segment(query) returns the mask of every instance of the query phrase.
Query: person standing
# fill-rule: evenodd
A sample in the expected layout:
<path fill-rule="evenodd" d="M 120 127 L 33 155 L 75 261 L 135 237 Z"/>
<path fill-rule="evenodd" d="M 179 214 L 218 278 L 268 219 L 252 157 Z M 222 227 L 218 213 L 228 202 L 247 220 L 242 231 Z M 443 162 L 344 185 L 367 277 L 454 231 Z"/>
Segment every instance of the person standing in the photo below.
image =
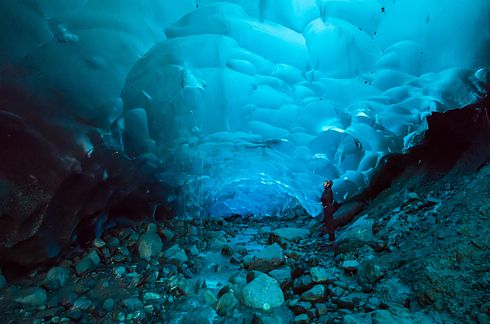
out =
<path fill-rule="evenodd" d="M 325 180 L 323 183 L 324 189 L 323 193 L 321 197 L 321 201 L 323 209 L 323 220 L 324 227 L 322 231 L 322 235 L 328 232 L 329 236 L 329 241 L 334 242 L 335 240 L 335 226 L 333 216 L 333 194 L 332 190 L 333 182 L 332 180 Z"/>

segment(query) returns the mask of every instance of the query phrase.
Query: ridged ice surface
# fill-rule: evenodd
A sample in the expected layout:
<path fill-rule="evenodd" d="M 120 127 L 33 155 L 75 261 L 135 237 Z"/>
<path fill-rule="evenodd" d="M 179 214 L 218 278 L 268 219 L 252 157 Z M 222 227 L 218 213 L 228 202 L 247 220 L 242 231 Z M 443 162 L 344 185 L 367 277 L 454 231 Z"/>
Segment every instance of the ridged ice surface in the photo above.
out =
<path fill-rule="evenodd" d="M 68 118 L 86 120 L 102 128 L 123 129 L 125 150 L 133 156 L 152 151 L 165 161 L 168 172 L 162 175 L 162 180 L 182 189 L 179 199 L 185 214 L 218 216 L 232 214 L 278 215 L 299 203 L 311 214 L 318 214 L 322 180 L 333 178 L 335 199 L 342 202 L 366 188 L 379 168 L 381 159 L 391 153 L 401 153 L 420 142 L 427 127 L 426 118 L 433 112 L 442 112 L 475 103 L 483 94 L 483 85 L 488 82 L 489 25 L 486 20 L 490 5 L 487 0 L 474 0 L 470 5 L 462 1 L 416 0 L 316 0 L 153 1 L 72 1 L 70 6 L 60 1 L 23 1 L 0 4 L 4 13 L 26 11 L 22 41 L 0 55 L 14 61 L 35 76 L 16 75 L 10 79 L 44 97 L 54 86 L 63 93 L 61 99 Z M 17 38 L 11 34 L 1 41 L 1 46 Z M 3 18 L 4 29 L 15 18 Z"/>

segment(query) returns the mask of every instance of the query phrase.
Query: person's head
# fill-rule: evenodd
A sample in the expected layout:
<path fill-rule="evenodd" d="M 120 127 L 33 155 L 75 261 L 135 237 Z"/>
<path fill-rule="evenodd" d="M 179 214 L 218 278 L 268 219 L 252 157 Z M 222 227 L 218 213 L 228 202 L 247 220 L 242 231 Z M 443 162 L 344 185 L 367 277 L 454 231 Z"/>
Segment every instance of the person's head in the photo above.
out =
<path fill-rule="evenodd" d="M 333 181 L 332 180 L 328 180 L 328 179 L 324 181 L 323 184 L 324 188 L 328 188 L 332 187 L 333 183 Z"/>

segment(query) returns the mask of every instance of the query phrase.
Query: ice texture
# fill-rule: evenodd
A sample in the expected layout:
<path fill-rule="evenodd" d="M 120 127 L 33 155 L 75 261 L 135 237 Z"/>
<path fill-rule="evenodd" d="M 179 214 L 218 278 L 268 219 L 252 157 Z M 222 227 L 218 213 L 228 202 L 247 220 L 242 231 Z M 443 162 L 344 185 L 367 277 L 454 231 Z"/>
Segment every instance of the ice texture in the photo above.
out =
<path fill-rule="evenodd" d="M 418 0 L 223 0 L 142 0 L 138 1 L 100 0 L 53 1 L 19 0 L 0 3 L 1 53 L 0 86 L 9 89 L 19 89 L 33 100 L 49 103 L 30 113 L 53 123 L 71 125 L 73 137 L 89 151 L 91 145 L 84 126 L 97 127 L 109 143 L 120 146 L 132 157 L 151 152 L 163 160 L 167 170 L 161 181 L 180 190 L 181 214 L 187 216 L 221 216 L 233 214 L 279 215 L 301 204 L 312 216 L 320 212 L 319 198 L 322 180 L 333 178 L 335 199 L 342 203 L 367 188 L 386 155 L 405 152 L 420 142 L 427 128 L 427 117 L 434 112 L 443 112 L 472 104 L 484 96 L 489 77 L 490 28 L 487 20 L 490 4 L 487 0 L 473 0 L 470 5 L 462 1 Z"/>

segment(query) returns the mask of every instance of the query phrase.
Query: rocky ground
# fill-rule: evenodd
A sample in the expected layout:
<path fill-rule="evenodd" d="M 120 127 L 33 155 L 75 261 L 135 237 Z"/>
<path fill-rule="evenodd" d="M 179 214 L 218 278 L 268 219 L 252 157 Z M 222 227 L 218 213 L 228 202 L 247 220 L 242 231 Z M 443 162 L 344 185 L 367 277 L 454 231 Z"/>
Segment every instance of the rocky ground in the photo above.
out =
<path fill-rule="evenodd" d="M 0 308 L 2 323 L 115 323 L 373 323 L 490 323 L 490 317 L 490 228 L 490 165 L 485 165 L 476 173 L 456 177 L 450 174 L 432 178 L 415 168 L 409 169 L 375 199 L 347 226 L 338 230 L 335 245 L 330 245 L 326 237 L 319 237 L 319 221 L 306 215 L 292 215 L 281 218 L 246 219 L 238 217 L 214 220 L 174 220 L 160 224 L 140 224 L 108 230 L 89 247 L 77 247 L 59 263 L 46 271 L 39 271 L 22 280 L 8 281 L 0 275 Z"/>

